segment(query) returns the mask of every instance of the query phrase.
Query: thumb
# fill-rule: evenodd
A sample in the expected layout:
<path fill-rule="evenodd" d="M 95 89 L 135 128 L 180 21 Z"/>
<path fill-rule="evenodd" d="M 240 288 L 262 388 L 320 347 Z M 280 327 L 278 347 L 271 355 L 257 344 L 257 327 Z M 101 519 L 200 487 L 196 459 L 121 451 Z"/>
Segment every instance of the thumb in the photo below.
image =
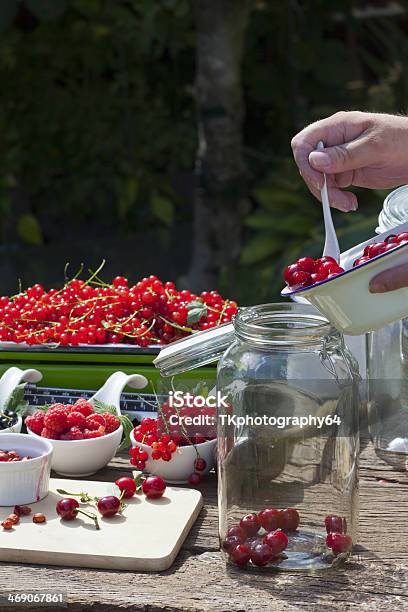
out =
<path fill-rule="evenodd" d="M 309 164 L 316 170 L 330 174 L 337 174 L 343 172 L 357 169 L 365 166 L 372 162 L 373 157 L 369 141 L 365 138 L 357 138 L 355 140 L 338 145 L 326 148 L 322 151 L 312 151 L 309 155 Z"/>
<path fill-rule="evenodd" d="M 408 286 L 408 264 L 401 264 L 403 265 L 384 271 L 373 278 L 370 282 L 369 289 L 371 293 L 382 293 L 399 289 Z"/>

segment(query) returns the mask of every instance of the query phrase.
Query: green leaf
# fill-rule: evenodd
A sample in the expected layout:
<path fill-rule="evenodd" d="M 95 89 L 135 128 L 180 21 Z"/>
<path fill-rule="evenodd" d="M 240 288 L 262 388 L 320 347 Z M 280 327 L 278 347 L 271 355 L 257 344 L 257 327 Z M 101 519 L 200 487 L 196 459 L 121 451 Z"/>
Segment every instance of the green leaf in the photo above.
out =
<path fill-rule="evenodd" d="M 31 214 L 27 213 L 22 215 L 18 218 L 17 225 L 17 233 L 20 239 L 27 244 L 39 246 L 43 244 L 43 235 L 41 226 L 39 222 L 35 216 Z"/>
<path fill-rule="evenodd" d="M 27 383 L 21 383 L 15 387 L 6 402 L 4 407 L 1 409 L 8 409 L 14 411 L 18 416 L 23 416 L 28 413 L 29 405 L 28 401 L 24 399 L 25 388 Z"/>
<path fill-rule="evenodd" d="M 40 21 L 51 21 L 59 19 L 63 15 L 67 8 L 67 0 L 25 0 L 25 4 L 32 14 L 36 16 Z"/>
<path fill-rule="evenodd" d="M 127 415 L 118 414 L 116 407 L 95 399 L 93 401 L 94 411 L 97 413 L 102 414 L 107 412 L 114 415 L 118 417 L 122 425 L 123 429 L 123 437 L 120 446 L 118 447 L 118 451 L 125 450 L 130 447 L 131 443 L 130 438 L 130 434 L 134 427 L 132 422 Z"/>
<path fill-rule="evenodd" d="M 187 322 L 189 324 L 193 324 L 199 322 L 201 318 L 206 317 L 208 312 L 206 304 L 200 300 L 195 300 L 190 302 L 187 307 L 188 311 Z"/>
<path fill-rule="evenodd" d="M 171 200 L 160 195 L 154 194 L 151 200 L 151 209 L 156 218 L 160 221 L 169 226 L 173 225 L 174 219 L 174 206 Z"/>

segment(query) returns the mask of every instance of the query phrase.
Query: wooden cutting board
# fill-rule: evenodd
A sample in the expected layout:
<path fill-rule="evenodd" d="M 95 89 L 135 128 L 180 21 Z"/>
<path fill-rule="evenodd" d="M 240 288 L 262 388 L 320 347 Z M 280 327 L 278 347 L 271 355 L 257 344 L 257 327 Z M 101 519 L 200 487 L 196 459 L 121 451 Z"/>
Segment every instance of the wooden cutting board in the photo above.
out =
<path fill-rule="evenodd" d="M 56 503 L 62 496 L 55 492 L 59 488 L 74 492 L 86 491 L 93 496 L 116 494 L 113 483 L 75 480 L 50 479 L 50 494 L 44 500 L 31 505 L 33 514 L 21 518 L 20 524 L 10 531 L 0 530 L 0 561 L 18 562 L 137 571 L 161 571 L 170 567 L 203 505 L 201 493 L 197 490 L 174 487 L 167 487 L 165 494 L 160 500 L 149 500 L 141 494 L 125 501 L 127 506 L 123 513 L 109 519 L 100 518 L 100 531 L 96 530 L 91 520 L 84 516 L 73 521 L 61 521 L 55 510 Z M 46 515 L 48 521 L 43 524 L 33 524 L 32 515 L 40 511 Z M 2 507 L 0 511 L 0 521 L 12 512 L 12 508 Z M 92 506 L 83 505 L 83 510 L 94 511 Z"/>

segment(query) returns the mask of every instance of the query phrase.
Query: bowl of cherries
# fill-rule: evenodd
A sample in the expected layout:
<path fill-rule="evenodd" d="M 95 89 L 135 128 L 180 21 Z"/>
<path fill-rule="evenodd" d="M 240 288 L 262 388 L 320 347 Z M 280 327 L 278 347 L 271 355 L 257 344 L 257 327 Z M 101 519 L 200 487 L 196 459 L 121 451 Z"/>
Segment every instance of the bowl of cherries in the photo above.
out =
<path fill-rule="evenodd" d="M 341 254 L 339 263 L 330 257 L 323 257 L 315 260 L 309 257 L 302 257 L 285 269 L 284 278 L 287 286 L 281 292 L 282 296 L 305 298 L 323 314 L 338 330 L 350 335 L 360 335 L 380 328 L 385 325 L 408 315 L 408 288 L 402 288 L 391 292 L 379 293 L 370 293 L 369 286 L 371 279 L 385 270 L 408 263 L 408 223 L 404 223 L 390 231 L 385 232 L 353 247 Z"/>

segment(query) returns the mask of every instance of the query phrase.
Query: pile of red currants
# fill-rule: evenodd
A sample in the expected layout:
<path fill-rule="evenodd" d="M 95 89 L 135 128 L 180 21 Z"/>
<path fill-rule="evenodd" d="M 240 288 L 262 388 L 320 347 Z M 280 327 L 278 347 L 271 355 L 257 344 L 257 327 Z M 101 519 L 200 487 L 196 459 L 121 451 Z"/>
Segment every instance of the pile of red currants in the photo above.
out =
<path fill-rule="evenodd" d="M 199 296 L 187 290 L 178 291 L 173 281 L 164 282 L 154 275 L 144 278 L 132 286 L 122 275 L 114 278 L 111 283 L 105 283 L 95 273 L 86 281 L 76 278 L 67 282 L 61 290 L 51 289 L 47 292 L 41 284 L 37 284 L 11 297 L 5 296 L 0 297 L 0 341 L 11 341 L 30 345 L 54 343 L 62 345 L 125 343 L 143 346 L 168 344 L 195 331 L 208 329 L 230 321 L 237 310 L 236 302 L 223 299 L 217 291 L 204 291 Z"/>

